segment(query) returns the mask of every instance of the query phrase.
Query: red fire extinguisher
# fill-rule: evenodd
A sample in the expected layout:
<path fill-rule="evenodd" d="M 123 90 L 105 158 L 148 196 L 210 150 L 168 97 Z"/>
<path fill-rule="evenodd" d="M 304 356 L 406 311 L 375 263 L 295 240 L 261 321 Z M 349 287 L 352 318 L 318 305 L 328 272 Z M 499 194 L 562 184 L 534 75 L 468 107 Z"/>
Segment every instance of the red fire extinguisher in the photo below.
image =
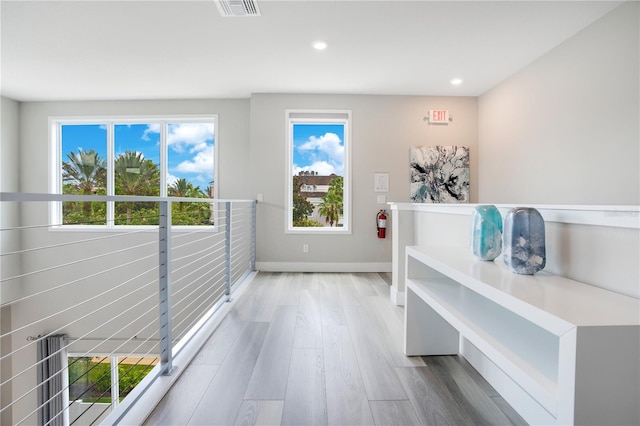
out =
<path fill-rule="evenodd" d="M 376 218 L 377 232 L 378 238 L 384 239 L 386 235 L 387 217 L 386 212 L 387 211 L 382 209 L 377 213 Z"/>

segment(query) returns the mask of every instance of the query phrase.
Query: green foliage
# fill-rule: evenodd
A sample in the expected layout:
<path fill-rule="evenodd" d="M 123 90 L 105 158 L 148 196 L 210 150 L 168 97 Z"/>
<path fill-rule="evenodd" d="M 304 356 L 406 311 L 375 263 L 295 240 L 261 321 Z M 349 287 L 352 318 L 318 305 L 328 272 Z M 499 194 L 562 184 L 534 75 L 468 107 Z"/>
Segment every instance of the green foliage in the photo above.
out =
<path fill-rule="evenodd" d="M 314 209 L 314 205 L 300 195 L 300 189 L 302 185 L 298 176 L 293 176 L 293 214 L 292 218 L 293 226 L 299 227 L 318 226 L 313 223 L 321 225 L 317 221 L 308 219 L 308 216 L 312 214 Z"/>
<path fill-rule="evenodd" d="M 77 381 L 93 385 L 92 391 L 80 397 L 85 401 L 106 402 L 111 402 L 110 396 L 111 382 L 111 366 L 109 362 L 93 362 L 91 357 L 69 358 L 69 384 Z M 153 367 L 153 365 L 141 364 L 125 364 L 121 363 L 118 365 L 119 387 L 120 398 L 125 397 L 148 373 Z"/>
<path fill-rule="evenodd" d="M 67 157 L 68 161 L 64 161 L 62 165 L 63 194 L 80 194 L 85 195 L 106 193 L 106 163 L 95 150 L 84 151 L 81 147 L 77 152 L 68 152 Z M 65 224 L 74 223 L 85 223 L 89 221 L 102 223 L 106 223 L 106 205 L 102 203 L 85 202 L 79 203 L 63 203 L 63 216 Z"/>
<path fill-rule="evenodd" d="M 63 176 L 63 183 L 70 185 L 70 188 L 76 188 L 72 193 L 83 194 L 94 194 L 101 188 L 106 188 L 106 161 L 102 159 L 94 149 L 87 151 L 79 148 L 77 153 L 71 151 L 67 155 L 68 161 L 63 162 L 62 166 Z"/>
<path fill-rule="evenodd" d="M 86 373 L 89 368 L 92 358 L 90 357 L 69 357 L 69 384 L 73 383 L 77 381 L 83 381 L 88 383 L 89 377 Z"/>
<path fill-rule="evenodd" d="M 206 203 L 173 202 L 172 205 L 172 225 L 212 225 L 212 214 L 211 205 Z M 182 177 L 174 182 L 168 189 L 169 195 L 174 197 L 197 198 L 208 198 L 208 193 L 210 193 L 210 187 L 207 188 L 207 193 L 203 192 L 199 186 L 195 186 Z"/>
<path fill-rule="evenodd" d="M 147 159 L 139 152 L 126 151 L 114 160 L 115 195 L 158 196 L 160 192 L 160 170 L 158 165 Z M 87 151 L 79 150 L 67 154 L 67 161 L 63 161 L 62 167 L 63 175 L 63 193 L 85 195 L 91 194 L 106 195 L 106 162 L 93 150 Z M 159 221 L 159 203 L 119 202 L 115 204 L 115 225 L 157 225 Z M 63 202 L 63 224 L 90 224 L 105 225 L 107 217 L 107 204 L 103 202 Z M 206 203 L 172 203 L 172 224 L 177 225 L 212 225 L 211 205 Z M 208 198 L 211 190 L 208 186 L 205 192 L 182 177 L 167 189 L 170 196 L 194 198 Z"/>
<path fill-rule="evenodd" d="M 116 190 L 116 195 L 158 196 L 160 192 L 160 169 L 153 161 L 145 159 L 144 155 L 140 152 L 126 151 L 115 159 L 114 166 Z M 138 203 L 126 202 L 124 203 L 116 203 L 115 212 L 116 224 L 139 225 L 158 225 L 159 208 L 157 203 Z"/>
<path fill-rule="evenodd" d="M 115 159 L 114 165 L 116 189 L 116 194 L 121 195 L 159 196 L 160 169 L 152 160 L 147 160 L 142 153 L 138 152 L 126 151 Z"/>
<path fill-rule="evenodd" d="M 294 221 L 293 224 L 294 227 L 323 227 L 322 223 L 318 222 L 317 220 L 311 219 L 305 216 L 303 217 L 302 217 L 300 221 Z"/>
<path fill-rule="evenodd" d="M 323 197 L 318 210 L 319 215 L 324 216 L 327 223 L 331 226 L 338 225 L 339 218 L 343 213 L 343 177 L 337 176 L 331 182 L 327 194 Z"/>

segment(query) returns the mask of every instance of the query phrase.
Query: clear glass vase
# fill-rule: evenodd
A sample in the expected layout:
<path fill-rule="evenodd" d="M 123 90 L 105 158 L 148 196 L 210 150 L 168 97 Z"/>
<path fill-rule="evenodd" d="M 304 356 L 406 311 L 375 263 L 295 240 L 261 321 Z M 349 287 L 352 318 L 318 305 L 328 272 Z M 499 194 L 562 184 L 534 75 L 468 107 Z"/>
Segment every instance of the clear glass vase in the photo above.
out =
<path fill-rule="evenodd" d="M 511 271 L 517 274 L 528 275 L 532 275 L 544 268 L 546 263 L 545 232 L 545 228 L 544 221 L 540 213 L 535 208 L 517 207 L 509 211 L 505 217 L 503 240 L 504 257 L 504 261 Z"/>
<path fill-rule="evenodd" d="M 498 209 L 493 205 L 479 205 L 475 207 L 472 217 L 472 253 L 481 260 L 492 261 L 499 256 L 502 250 L 502 218 Z"/>

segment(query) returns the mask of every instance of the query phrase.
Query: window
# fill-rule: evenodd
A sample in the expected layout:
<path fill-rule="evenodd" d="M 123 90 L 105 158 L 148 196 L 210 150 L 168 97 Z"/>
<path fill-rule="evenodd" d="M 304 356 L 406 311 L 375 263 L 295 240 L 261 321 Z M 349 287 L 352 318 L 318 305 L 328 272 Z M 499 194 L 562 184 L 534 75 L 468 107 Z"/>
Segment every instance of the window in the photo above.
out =
<path fill-rule="evenodd" d="M 344 111 L 286 110 L 288 130 L 287 205 L 287 233 L 350 233 L 350 121 L 351 111 Z"/>
<path fill-rule="evenodd" d="M 215 131 L 217 124 L 217 116 L 199 116 L 178 118 L 94 119 L 51 119 L 52 156 L 54 164 L 51 187 L 53 193 L 91 195 L 167 196 L 197 198 L 214 198 L 216 155 Z M 64 202 L 55 204 L 52 211 L 52 223 L 68 225 L 92 225 L 109 226 L 132 225 L 158 225 L 159 203 L 129 202 Z M 212 211 L 208 203 L 172 203 L 172 224 L 177 225 L 211 225 L 213 221 Z"/>
<path fill-rule="evenodd" d="M 159 358 L 128 356 L 124 357 L 90 356 L 75 357 L 69 355 L 68 362 L 70 414 L 69 412 L 70 424 L 97 424 L 130 393 L 159 362 Z"/>

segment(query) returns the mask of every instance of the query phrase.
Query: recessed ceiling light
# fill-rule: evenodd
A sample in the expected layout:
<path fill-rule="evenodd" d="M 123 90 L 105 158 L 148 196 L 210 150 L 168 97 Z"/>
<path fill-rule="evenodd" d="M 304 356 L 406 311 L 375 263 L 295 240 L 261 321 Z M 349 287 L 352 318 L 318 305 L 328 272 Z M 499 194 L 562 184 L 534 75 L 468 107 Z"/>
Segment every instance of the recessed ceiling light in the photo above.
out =
<path fill-rule="evenodd" d="M 313 48 L 317 50 L 322 50 L 326 49 L 328 45 L 327 44 L 325 41 L 319 40 L 318 41 L 314 41 L 312 44 Z"/>
<path fill-rule="evenodd" d="M 460 78 L 453 78 L 455 79 L 451 79 L 450 82 L 453 85 L 458 85 L 462 84 L 463 80 Z"/>

